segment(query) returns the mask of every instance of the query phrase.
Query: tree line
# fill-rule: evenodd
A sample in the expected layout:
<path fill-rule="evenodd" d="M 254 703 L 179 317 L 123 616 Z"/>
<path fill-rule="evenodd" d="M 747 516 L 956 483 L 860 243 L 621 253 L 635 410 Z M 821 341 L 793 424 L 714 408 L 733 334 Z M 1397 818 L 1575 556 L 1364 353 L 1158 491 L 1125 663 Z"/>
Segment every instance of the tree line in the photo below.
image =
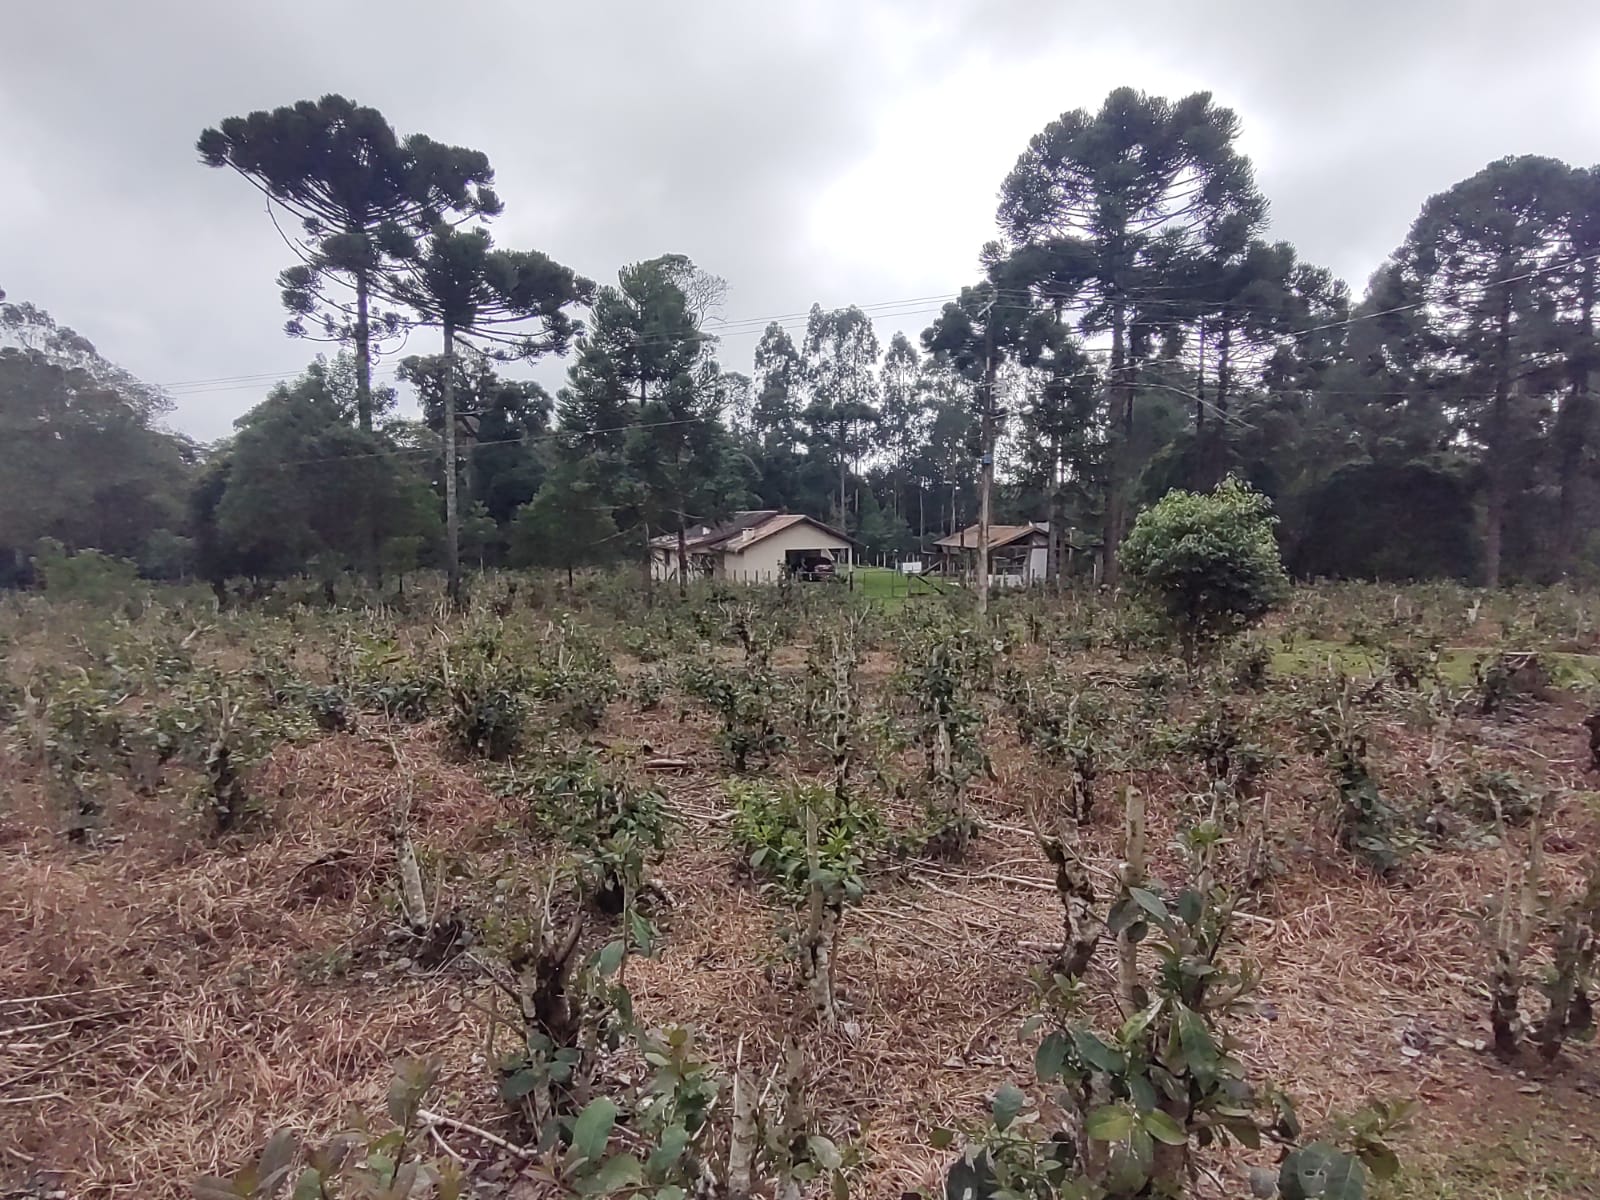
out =
<path fill-rule="evenodd" d="M 336 96 L 222 121 L 197 141 L 203 163 L 234 171 L 263 193 L 294 263 L 278 277 L 290 334 L 339 346 L 240 418 L 231 439 L 200 449 L 161 431 L 159 400 L 28 349 L 0 351 L 0 422 L 43 447 L 0 466 L 1 540 L 19 565 L 40 536 L 138 558 L 151 575 L 190 570 L 214 581 L 361 570 L 381 580 L 421 566 L 444 567 L 455 591 L 461 561 L 562 567 L 645 559 L 644 545 L 755 506 L 804 511 L 849 530 L 875 555 L 905 555 L 974 520 L 988 473 L 996 522 L 1050 521 L 1053 573 L 1095 561 L 1111 583 L 1132 513 L 1176 487 L 1205 491 L 1236 475 L 1275 500 L 1286 559 L 1296 574 L 1376 578 L 1460 577 L 1488 584 L 1600 573 L 1595 301 L 1600 255 L 1600 172 L 1533 155 L 1505 158 L 1432 197 L 1362 296 L 1267 233 L 1267 204 L 1238 145 L 1239 119 L 1203 92 L 1174 101 L 1119 88 L 1098 109 L 1067 112 L 1032 138 L 1000 186 L 996 236 L 980 248 L 975 275 L 915 341 L 897 332 L 885 348 L 865 307 L 812 308 L 801 329 L 774 320 L 759 338 L 748 374 L 724 369 L 716 330 L 729 285 L 682 255 L 664 254 L 594 283 L 538 251 L 497 248 L 488 226 L 504 210 L 485 154 L 395 132 L 381 113 Z M 394 392 L 373 370 L 419 329 L 437 330 L 440 353 L 401 357 L 393 374 L 417 393 L 420 420 L 397 419 Z M 567 380 L 554 396 L 508 366 L 570 352 Z"/>

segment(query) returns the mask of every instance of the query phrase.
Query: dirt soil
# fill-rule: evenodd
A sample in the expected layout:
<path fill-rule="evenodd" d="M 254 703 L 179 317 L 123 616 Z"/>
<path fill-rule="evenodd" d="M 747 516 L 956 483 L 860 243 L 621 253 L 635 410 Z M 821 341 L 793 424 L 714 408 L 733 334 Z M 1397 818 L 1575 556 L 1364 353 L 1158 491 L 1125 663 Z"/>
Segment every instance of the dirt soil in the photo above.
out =
<path fill-rule="evenodd" d="M 220 844 L 168 797 L 118 796 L 107 823 L 117 836 L 89 849 L 63 840 L 38 768 L 9 751 L 0 762 L 0 1195 L 158 1198 L 185 1195 L 192 1175 L 241 1163 L 278 1126 L 331 1130 L 351 1105 L 379 1111 L 396 1057 L 436 1054 L 446 1069 L 431 1108 L 492 1130 L 504 1124 L 485 1066 L 491 989 L 469 956 L 425 969 L 389 943 L 394 907 L 389 815 L 407 792 L 430 896 L 480 920 L 490 879 L 531 879 L 554 849 L 529 842 L 516 812 L 469 766 L 447 760 L 430 725 L 400 731 L 401 768 L 371 729 L 280 749 L 257 777 L 271 809 L 263 830 Z M 1048 868 L 1026 826 L 1029 802 L 1053 781 L 1007 733 L 991 738 L 996 777 L 979 785 L 975 807 L 989 827 L 962 862 L 910 862 L 876 877 L 865 903 L 846 917 L 837 975 L 846 1013 L 837 1031 L 816 1032 L 772 933 L 780 915 L 752 891 L 724 837 L 723 771 L 705 721 L 668 710 L 640 714 L 621 700 L 596 739 L 618 751 L 683 758 L 686 768 L 655 774 L 682 826 L 657 874 L 670 895 L 659 958 L 630 962 L 628 980 L 645 1021 L 688 1024 L 711 1060 L 774 1064 L 786 1034 L 801 1030 L 809 1099 L 842 1140 L 859 1139 L 867 1164 L 856 1193 L 878 1198 L 938 1185 L 944 1155 L 929 1146 L 930 1131 L 979 1117 L 999 1084 L 1032 1081 L 1032 1046 L 1018 1036 L 1029 1003 L 1028 973 L 1048 961 L 1063 924 Z M 1600 1196 L 1600 1063 L 1587 1046 L 1550 1063 L 1501 1063 L 1487 1052 L 1488 898 L 1503 886 L 1503 857 L 1493 846 L 1417 854 L 1394 881 L 1381 881 L 1332 845 L 1324 768 L 1301 756 L 1271 774 L 1267 787 L 1286 862 L 1247 908 L 1244 953 L 1261 964 L 1263 1013 L 1236 1029 L 1250 1073 L 1276 1080 L 1299 1099 L 1308 1127 L 1374 1096 L 1419 1099 L 1423 1110 L 1402 1151 L 1414 1168 L 1408 1196 L 1545 1196 L 1520 1182 L 1526 1155 L 1479 1176 L 1472 1191 L 1449 1191 L 1448 1170 L 1469 1146 L 1537 1144 L 1571 1196 Z M 1564 790 L 1545 842 L 1554 876 L 1571 875 L 1595 847 L 1600 815 L 1575 701 L 1560 695 L 1504 720 L 1460 722 L 1453 735 Z M 1125 777 L 1149 795 L 1153 875 L 1173 878 L 1176 812 L 1195 781 L 1170 768 Z M 1381 764 L 1391 786 L 1407 788 L 1428 752 L 1425 737 L 1397 725 L 1384 731 Z M 1109 799 L 1088 832 L 1095 883 L 1108 887 L 1120 840 Z M 1111 956 L 1102 953 L 1088 980 L 1091 1012 L 1111 1013 Z M 1223 1160 L 1203 1194 L 1245 1195 L 1239 1162 Z M 503 1180 L 510 1167 L 464 1133 L 451 1146 Z"/>

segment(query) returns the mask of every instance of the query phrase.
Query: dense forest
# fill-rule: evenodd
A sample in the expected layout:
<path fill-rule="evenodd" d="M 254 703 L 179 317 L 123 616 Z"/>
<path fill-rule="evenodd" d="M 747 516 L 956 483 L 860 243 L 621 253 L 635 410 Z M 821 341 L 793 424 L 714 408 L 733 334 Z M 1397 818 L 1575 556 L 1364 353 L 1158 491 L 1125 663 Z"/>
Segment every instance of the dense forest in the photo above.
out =
<path fill-rule="evenodd" d="M 1238 146 L 1239 119 L 1204 92 L 1172 101 L 1121 88 L 1098 109 L 1066 112 L 1031 139 L 1000 186 L 995 236 L 980 247 L 974 277 L 919 337 L 880 340 L 870 302 L 767 323 L 747 372 L 730 370 L 718 347 L 730 283 L 681 255 L 667 253 L 593 282 L 537 251 L 497 247 L 489 230 L 504 207 L 485 153 L 397 133 L 380 113 L 336 96 L 224 120 L 197 141 L 203 164 L 233 170 L 266 196 L 293 263 L 279 276 L 289 333 L 335 346 L 237 420 L 233 437 L 203 448 L 163 428 L 168 399 L 105 362 L 85 340 L 26 303 L 0 304 L 0 433 L 13 452 L 0 459 L 0 563 L 9 582 L 26 582 L 41 539 L 134 559 L 151 578 L 262 579 L 359 571 L 380 582 L 460 563 L 570 567 L 638 559 L 649 536 L 714 521 L 740 508 L 789 508 L 848 527 L 873 556 L 906 555 L 975 518 L 983 466 L 993 463 L 996 521 L 1050 521 L 1115 583 L 1118 547 L 1138 509 L 1172 488 L 1208 489 L 1235 474 L 1274 500 L 1286 562 L 1297 575 L 1384 579 L 1452 577 L 1486 584 L 1600 574 L 1595 397 L 1600 246 L 1600 172 L 1534 156 L 1507 156 L 1433 196 L 1361 296 L 1268 232 L 1268 204 Z M 555 396 L 527 378 L 524 364 L 554 354 L 571 365 Z M 414 390 L 421 419 L 398 419 L 396 385 Z M 437 337 L 438 353 L 399 355 L 408 346 Z"/>

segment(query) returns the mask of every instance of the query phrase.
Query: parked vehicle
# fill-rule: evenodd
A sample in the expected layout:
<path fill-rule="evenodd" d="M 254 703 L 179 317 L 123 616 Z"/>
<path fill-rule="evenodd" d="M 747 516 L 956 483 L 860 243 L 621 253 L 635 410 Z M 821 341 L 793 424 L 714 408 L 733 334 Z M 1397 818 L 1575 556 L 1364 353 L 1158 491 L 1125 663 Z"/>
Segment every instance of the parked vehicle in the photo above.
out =
<path fill-rule="evenodd" d="M 795 569 L 795 574 L 798 579 L 809 582 L 837 582 L 841 577 L 837 571 L 836 565 L 832 559 L 821 555 L 803 557 Z"/>

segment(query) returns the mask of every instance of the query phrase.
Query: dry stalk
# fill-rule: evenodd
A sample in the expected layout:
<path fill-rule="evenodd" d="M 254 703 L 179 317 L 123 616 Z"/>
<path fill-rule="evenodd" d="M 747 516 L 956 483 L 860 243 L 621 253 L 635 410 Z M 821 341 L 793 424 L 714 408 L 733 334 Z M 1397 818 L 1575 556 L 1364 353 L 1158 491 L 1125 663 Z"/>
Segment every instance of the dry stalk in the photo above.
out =
<path fill-rule="evenodd" d="M 1041 848 L 1055 869 L 1055 887 L 1063 907 L 1063 942 L 1057 958 L 1057 970 L 1070 978 L 1080 978 L 1087 969 L 1106 930 L 1106 923 L 1095 911 L 1096 894 L 1078 849 L 1078 823 L 1069 816 L 1059 819 L 1055 836 L 1039 836 Z"/>
<path fill-rule="evenodd" d="M 1146 870 L 1146 806 L 1143 794 L 1136 788 L 1124 786 L 1123 795 L 1125 819 L 1123 859 L 1118 868 L 1118 876 L 1125 898 L 1132 889 L 1144 885 Z M 1117 934 L 1118 961 L 1117 972 L 1120 999 L 1130 1015 L 1143 1007 L 1145 1002 L 1138 967 L 1138 944 L 1132 935 L 1134 927 L 1131 923 Z"/>
<path fill-rule="evenodd" d="M 1519 864 L 1509 848 L 1516 845 L 1498 797 L 1493 800 L 1502 842 L 1508 848 L 1506 883 L 1499 925 L 1492 988 L 1491 1024 L 1496 1052 L 1505 1057 L 1515 1056 L 1524 1028 L 1520 1012 L 1520 994 L 1523 983 L 1522 966 L 1530 942 L 1533 924 L 1540 912 L 1540 891 L 1543 873 L 1543 823 L 1549 795 L 1541 793 L 1530 819 L 1526 852 Z"/>
<path fill-rule="evenodd" d="M 787 1040 L 783 1052 L 782 1071 L 783 1095 L 775 1128 L 769 1131 L 768 1142 L 772 1146 L 793 1147 L 801 1142 L 804 1126 L 804 1103 L 802 1073 L 803 1059 L 798 1043 L 792 1040 Z M 791 1163 L 785 1163 L 777 1182 L 777 1200 L 802 1200 L 802 1183 L 795 1176 Z"/>
<path fill-rule="evenodd" d="M 409 824 L 412 795 L 412 780 L 391 730 L 386 737 L 397 771 L 403 782 L 403 796 L 395 811 L 391 834 L 399 878 L 399 897 L 405 922 L 412 932 L 419 935 L 429 929 L 430 911 L 423 886 L 419 864 L 409 832 Z"/>
<path fill-rule="evenodd" d="M 811 995 L 811 1004 L 823 1025 L 831 1027 L 838 1023 L 838 1003 L 834 993 L 834 940 L 837 933 L 840 902 L 830 899 L 818 878 L 819 860 L 816 851 L 816 813 L 808 808 L 805 815 L 805 845 L 806 861 L 811 871 L 811 882 L 806 885 L 806 925 L 800 936 L 800 971 L 805 977 L 806 992 Z"/>
<path fill-rule="evenodd" d="M 533 1159 L 537 1157 L 535 1152 L 515 1144 L 483 1128 L 451 1117 L 420 1108 L 417 1113 L 418 1118 L 429 1126 L 442 1125 L 470 1134 L 519 1158 L 526 1159 Z"/>
<path fill-rule="evenodd" d="M 1548 1061 L 1555 1058 L 1570 1034 L 1590 1029 L 1593 1023 L 1593 1009 L 1586 985 L 1593 971 L 1600 944 L 1600 862 L 1590 862 L 1584 891 L 1568 905 L 1562 916 L 1555 949 L 1553 976 L 1547 988 L 1549 1008 L 1532 1035 L 1542 1057 Z"/>
<path fill-rule="evenodd" d="M 741 1035 L 736 1051 L 732 1095 L 730 1138 L 726 1187 L 728 1200 L 748 1200 L 752 1190 L 757 1136 L 757 1101 L 753 1089 L 742 1068 L 743 1037 Z"/>

